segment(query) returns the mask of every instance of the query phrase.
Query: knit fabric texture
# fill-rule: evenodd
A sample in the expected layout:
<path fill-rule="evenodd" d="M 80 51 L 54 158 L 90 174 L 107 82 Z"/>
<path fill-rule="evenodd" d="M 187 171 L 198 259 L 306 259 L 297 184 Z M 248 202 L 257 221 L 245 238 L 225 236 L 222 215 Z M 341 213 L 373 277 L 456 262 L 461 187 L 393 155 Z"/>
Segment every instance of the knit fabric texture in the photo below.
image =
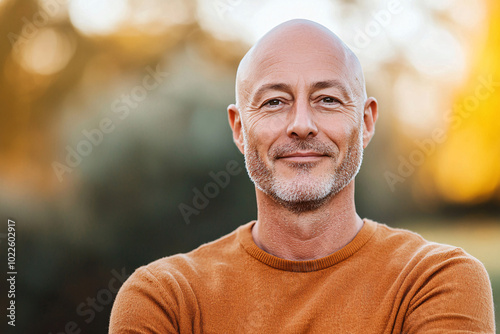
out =
<path fill-rule="evenodd" d="M 323 258 L 305 261 L 292 261 L 279 258 L 263 251 L 254 243 L 251 232 L 254 221 L 241 226 L 231 233 L 215 241 L 205 244 L 186 254 L 178 254 L 158 260 L 136 270 L 120 289 L 112 309 L 109 332 L 113 334 L 140 333 L 356 333 L 495 333 L 494 311 L 491 287 L 487 272 L 480 262 L 459 248 L 427 241 L 417 234 L 406 230 L 392 228 L 365 218 L 363 227 L 352 241 L 340 250 Z"/>

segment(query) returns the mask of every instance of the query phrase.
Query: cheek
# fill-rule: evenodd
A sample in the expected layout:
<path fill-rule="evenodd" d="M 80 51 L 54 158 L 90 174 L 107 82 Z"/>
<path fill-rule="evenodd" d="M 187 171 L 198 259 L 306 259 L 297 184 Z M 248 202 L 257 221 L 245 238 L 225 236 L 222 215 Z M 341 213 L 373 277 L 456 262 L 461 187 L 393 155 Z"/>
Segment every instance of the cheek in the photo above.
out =
<path fill-rule="evenodd" d="M 359 139 L 359 135 L 362 130 L 359 125 L 360 124 L 356 125 L 345 126 L 343 137 L 343 141 L 347 148 L 356 144 Z"/>
<path fill-rule="evenodd" d="M 284 132 L 285 121 L 281 120 L 278 114 L 268 114 L 266 115 L 256 115 L 247 119 L 246 122 L 247 127 L 246 128 L 249 143 L 254 145 L 258 145 L 259 152 L 261 149 L 268 150 L 273 143 L 279 138 L 280 134 Z"/>
<path fill-rule="evenodd" d="M 360 124 L 356 124 L 355 120 L 350 118 L 342 117 L 341 115 L 337 115 L 340 117 L 331 117 L 327 119 L 322 120 L 320 124 L 322 125 L 321 129 L 326 135 L 338 148 L 341 152 L 346 150 L 346 149 L 358 140 L 359 131 L 361 131 Z"/>
<path fill-rule="evenodd" d="M 363 140 L 361 136 L 360 138 L 360 134 L 362 134 L 362 128 L 358 126 L 359 127 L 354 127 L 350 129 L 346 136 L 346 148 L 344 149 L 345 155 L 349 152 L 354 150 L 358 150 L 363 148 Z"/>

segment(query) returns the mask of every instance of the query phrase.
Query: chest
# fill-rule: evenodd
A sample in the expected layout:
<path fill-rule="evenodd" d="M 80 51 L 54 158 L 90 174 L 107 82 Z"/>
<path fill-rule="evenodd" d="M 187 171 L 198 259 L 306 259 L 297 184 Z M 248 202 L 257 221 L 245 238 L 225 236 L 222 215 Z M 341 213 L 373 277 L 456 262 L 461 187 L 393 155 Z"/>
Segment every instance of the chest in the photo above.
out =
<path fill-rule="evenodd" d="M 228 277 L 211 286 L 207 285 L 204 289 L 210 293 L 201 293 L 198 301 L 201 323 L 204 333 L 325 333 L 331 332 L 346 333 L 367 333 L 371 332 L 384 333 L 398 332 L 404 313 L 405 293 L 396 279 L 380 277 L 376 280 L 372 277 L 348 276 L 325 272 L 323 275 L 310 275 L 310 273 L 302 273 L 298 275 L 289 274 L 251 277 L 252 275 Z"/>

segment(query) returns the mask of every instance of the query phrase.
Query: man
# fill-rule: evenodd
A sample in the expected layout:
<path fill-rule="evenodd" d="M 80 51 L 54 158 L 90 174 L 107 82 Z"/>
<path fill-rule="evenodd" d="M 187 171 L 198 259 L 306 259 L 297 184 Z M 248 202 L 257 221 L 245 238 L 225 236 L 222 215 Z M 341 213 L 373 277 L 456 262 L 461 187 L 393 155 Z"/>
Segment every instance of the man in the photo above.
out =
<path fill-rule="evenodd" d="M 335 35 L 323 26 L 304 20 L 292 20 L 278 26 L 265 35 L 244 57 L 238 69 L 236 84 L 236 104 L 227 108 L 235 144 L 244 155 L 247 170 L 256 188 L 258 219 L 240 227 L 230 234 L 190 252 L 161 259 L 137 270 L 121 288 L 112 310 L 110 333 L 450 333 L 494 333 L 492 293 L 488 276 L 482 264 L 459 248 L 428 242 L 412 232 L 391 228 L 357 216 L 354 200 L 354 178 L 360 168 L 363 152 L 373 136 L 378 112 L 376 99 L 366 96 L 363 73 L 357 57 Z"/>

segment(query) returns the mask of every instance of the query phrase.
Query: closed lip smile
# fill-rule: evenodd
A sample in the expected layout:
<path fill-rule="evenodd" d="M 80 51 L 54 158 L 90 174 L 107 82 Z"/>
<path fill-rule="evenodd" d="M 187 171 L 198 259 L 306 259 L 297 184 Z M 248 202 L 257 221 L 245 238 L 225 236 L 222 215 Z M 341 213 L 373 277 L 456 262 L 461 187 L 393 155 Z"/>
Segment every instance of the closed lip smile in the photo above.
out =
<path fill-rule="evenodd" d="M 326 155 L 321 153 L 309 151 L 305 152 L 295 152 L 286 154 L 279 157 L 277 158 L 280 159 L 289 159 L 304 160 L 315 159 L 320 158 L 328 156 Z"/>

